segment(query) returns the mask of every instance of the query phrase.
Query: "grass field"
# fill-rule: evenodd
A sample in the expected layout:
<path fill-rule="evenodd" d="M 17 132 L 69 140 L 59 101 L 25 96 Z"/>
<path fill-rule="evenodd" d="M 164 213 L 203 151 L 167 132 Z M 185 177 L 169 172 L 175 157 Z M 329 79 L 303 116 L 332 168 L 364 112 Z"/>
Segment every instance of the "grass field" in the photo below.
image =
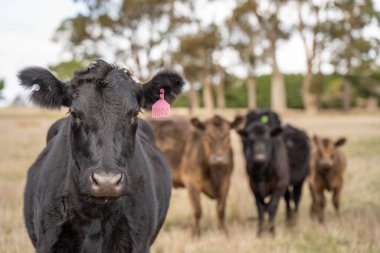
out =
<path fill-rule="evenodd" d="M 274 239 L 269 234 L 261 238 L 256 238 L 256 210 L 245 173 L 244 161 L 242 157 L 240 141 L 236 133 L 232 135 L 235 154 L 235 166 L 227 206 L 227 224 L 229 231 L 228 237 L 216 230 L 216 203 L 202 196 L 203 214 L 201 224 L 203 235 L 199 238 L 191 238 L 192 214 L 186 190 L 174 190 L 167 219 L 152 249 L 152 253 L 221 253 L 276 252 L 283 253 L 287 252 L 328 253 L 342 252 L 349 253 L 380 253 L 380 114 L 368 114 L 354 113 L 350 114 L 326 113 L 314 116 L 309 116 L 294 112 L 283 116 L 283 121 L 288 122 L 307 130 L 309 134 L 317 134 L 333 137 L 345 136 L 349 139 L 344 149 L 348 158 L 348 166 L 345 176 L 345 183 L 342 195 L 341 220 L 335 218 L 330 201 L 327 206 L 326 224 L 322 225 L 310 220 L 308 213 L 310 202 L 309 190 L 305 186 L 298 225 L 290 229 L 286 228 L 284 222 L 284 200 L 281 201 L 276 221 L 277 233 Z M 23 223 L 22 210 L 22 198 L 27 170 L 44 146 L 47 129 L 55 119 L 61 117 L 64 113 L 47 112 L 30 109 L 0 109 L 0 253 L 33 252 L 33 248 L 29 240 Z M 234 113 L 229 112 L 229 119 Z"/>

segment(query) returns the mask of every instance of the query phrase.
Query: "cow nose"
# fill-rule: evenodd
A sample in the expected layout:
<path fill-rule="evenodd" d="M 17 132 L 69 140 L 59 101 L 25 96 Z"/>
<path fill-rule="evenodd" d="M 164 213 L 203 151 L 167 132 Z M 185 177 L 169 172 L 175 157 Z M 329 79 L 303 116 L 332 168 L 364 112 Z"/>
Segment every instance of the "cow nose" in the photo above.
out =
<path fill-rule="evenodd" d="M 96 171 L 91 174 L 90 178 L 91 188 L 91 192 L 94 197 L 119 197 L 121 194 L 123 189 L 123 185 L 124 179 L 123 174 L 119 172 L 114 172 Z"/>
<path fill-rule="evenodd" d="M 260 164 L 265 162 L 266 160 L 266 156 L 263 154 L 257 154 L 256 156 L 255 154 L 254 161 L 259 164 Z"/>
<path fill-rule="evenodd" d="M 213 164 L 224 164 L 228 163 L 228 158 L 226 156 L 222 155 L 212 155 L 211 160 L 210 158 L 210 163 Z"/>
<path fill-rule="evenodd" d="M 332 162 L 328 160 L 322 160 L 321 159 L 320 164 L 321 169 L 325 170 L 329 169 L 332 165 Z"/>

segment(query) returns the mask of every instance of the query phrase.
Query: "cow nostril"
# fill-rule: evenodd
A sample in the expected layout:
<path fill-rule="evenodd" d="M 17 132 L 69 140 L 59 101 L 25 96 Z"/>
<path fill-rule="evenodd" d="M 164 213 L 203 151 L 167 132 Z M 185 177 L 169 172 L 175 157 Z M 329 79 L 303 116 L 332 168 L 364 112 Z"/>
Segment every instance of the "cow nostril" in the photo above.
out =
<path fill-rule="evenodd" d="M 91 180 L 94 184 L 95 185 L 99 185 L 99 183 L 101 180 L 100 181 L 100 176 L 98 174 L 94 173 L 92 173 L 91 176 Z"/>
<path fill-rule="evenodd" d="M 118 173 L 120 174 L 115 175 L 115 181 L 116 181 L 115 185 L 119 185 L 123 180 L 123 176 L 122 173 Z"/>

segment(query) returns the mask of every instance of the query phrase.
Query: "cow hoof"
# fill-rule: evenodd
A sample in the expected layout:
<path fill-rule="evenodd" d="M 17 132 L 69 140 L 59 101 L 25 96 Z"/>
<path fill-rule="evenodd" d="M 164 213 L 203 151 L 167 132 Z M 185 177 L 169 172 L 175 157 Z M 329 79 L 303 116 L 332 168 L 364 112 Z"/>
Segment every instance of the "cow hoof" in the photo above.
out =
<path fill-rule="evenodd" d="M 275 236 L 275 227 L 270 227 L 269 230 L 270 234 L 273 236 Z"/>
<path fill-rule="evenodd" d="M 228 229 L 223 226 L 224 227 L 219 227 L 219 231 L 223 233 L 227 238 L 229 235 Z"/>
<path fill-rule="evenodd" d="M 257 231 L 257 237 L 261 237 L 263 232 L 263 229 L 261 228 L 260 227 Z"/>
<path fill-rule="evenodd" d="M 201 234 L 200 229 L 193 229 L 192 234 L 193 237 L 195 238 L 199 238 Z"/>

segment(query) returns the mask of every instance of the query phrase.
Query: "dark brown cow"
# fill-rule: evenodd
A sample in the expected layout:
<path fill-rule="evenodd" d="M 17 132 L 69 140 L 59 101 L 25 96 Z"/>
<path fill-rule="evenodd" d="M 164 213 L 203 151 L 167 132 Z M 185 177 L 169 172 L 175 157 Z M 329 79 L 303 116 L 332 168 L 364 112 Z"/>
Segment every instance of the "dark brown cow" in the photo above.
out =
<path fill-rule="evenodd" d="M 332 201 L 337 215 L 339 216 L 339 205 L 340 193 L 343 186 L 343 176 L 346 166 L 346 159 L 344 153 L 338 148 L 346 142 L 346 138 L 341 138 L 336 141 L 326 138 L 322 138 L 315 136 L 313 138 L 313 147 L 312 156 L 310 164 L 309 186 L 310 188 L 312 198 L 311 213 L 312 216 L 317 216 L 320 222 L 324 222 L 324 209 L 326 202 L 324 191 L 332 191 Z"/>
<path fill-rule="evenodd" d="M 191 203 L 194 213 L 195 220 L 193 232 L 194 235 L 200 235 L 200 229 L 199 224 L 202 213 L 200 198 L 200 193 L 202 192 L 212 199 L 217 199 L 217 208 L 219 228 L 227 233 L 224 222 L 226 199 L 229 188 L 230 178 L 233 168 L 233 153 L 230 142 L 230 130 L 236 128 L 244 119 L 238 115 L 232 123 L 219 116 L 215 116 L 202 122 L 196 118 L 192 118 L 190 122 L 183 120 L 152 121 L 153 128 L 155 132 L 158 147 L 167 158 L 172 169 L 174 187 L 187 187 Z"/>

